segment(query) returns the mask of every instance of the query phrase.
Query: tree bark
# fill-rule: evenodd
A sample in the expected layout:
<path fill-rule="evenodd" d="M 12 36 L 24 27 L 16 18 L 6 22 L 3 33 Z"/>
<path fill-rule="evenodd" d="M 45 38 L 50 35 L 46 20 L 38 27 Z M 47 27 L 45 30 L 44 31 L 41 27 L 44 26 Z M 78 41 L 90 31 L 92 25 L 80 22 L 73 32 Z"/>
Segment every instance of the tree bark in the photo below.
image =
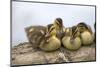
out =
<path fill-rule="evenodd" d="M 40 49 L 34 48 L 31 46 L 33 45 L 27 42 L 25 42 L 20 44 L 16 46 L 15 45 L 12 49 L 12 53 L 11 51 L 12 55 L 12 65 L 20 65 L 35 64 L 42 64 L 57 63 L 70 62 L 74 62 L 89 61 L 94 61 L 96 60 L 96 56 L 94 55 L 96 55 L 95 50 L 95 44 L 93 44 L 90 46 L 83 46 L 79 49 L 75 51 L 71 51 L 67 49 L 66 49 L 63 47 L 62 47 L 59 49 L 55 51 L 51 52 L 45 52 Z"/>

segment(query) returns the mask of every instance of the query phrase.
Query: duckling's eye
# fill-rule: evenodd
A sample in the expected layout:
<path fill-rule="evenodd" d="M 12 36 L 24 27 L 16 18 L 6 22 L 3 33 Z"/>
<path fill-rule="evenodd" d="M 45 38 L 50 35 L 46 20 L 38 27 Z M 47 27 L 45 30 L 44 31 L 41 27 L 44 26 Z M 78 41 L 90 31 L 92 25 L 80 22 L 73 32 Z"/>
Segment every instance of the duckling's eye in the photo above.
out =
<path fill-rule="evenodd" d="M 56 24 L 60 27 L 62 27 L 62 22 L 57 21 Z"/>

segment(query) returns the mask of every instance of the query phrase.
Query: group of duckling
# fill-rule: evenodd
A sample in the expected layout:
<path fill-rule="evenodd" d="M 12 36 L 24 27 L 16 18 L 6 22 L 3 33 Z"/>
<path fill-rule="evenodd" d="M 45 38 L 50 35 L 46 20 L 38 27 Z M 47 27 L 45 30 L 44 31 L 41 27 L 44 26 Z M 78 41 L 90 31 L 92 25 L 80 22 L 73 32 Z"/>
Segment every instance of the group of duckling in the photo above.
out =
<path fill-rule="evenodd" d="M 91 45 L 94 41 L 94 34 L 91 29 L 91 27 L 83 22 L 81 22 L 76 25 L 72 27 L 69 27 L 65 28 L 63 24 L 63 20 L 60 18 L 56 18 L 53 23 L 54 24 L 50 24 L 45 27 L 43 26 L 30 26 L 32 27 L 25 28 L 28 38 L 29 42 L 33 44 L 35 47 L 39 48 L 44 51 L 53 51 L 58 49 L 62 46 L 66 48 L 66 49 L 73 50 L 77 50 L 83 45 L 88 46 L 86 45 Z"/>

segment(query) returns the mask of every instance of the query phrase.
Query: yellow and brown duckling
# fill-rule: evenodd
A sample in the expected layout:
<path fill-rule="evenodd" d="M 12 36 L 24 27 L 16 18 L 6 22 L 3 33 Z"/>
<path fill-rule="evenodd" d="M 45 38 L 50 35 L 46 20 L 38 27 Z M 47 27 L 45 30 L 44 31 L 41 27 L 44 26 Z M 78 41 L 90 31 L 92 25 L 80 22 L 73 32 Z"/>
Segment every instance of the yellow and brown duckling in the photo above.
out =
<path fill-rule="evenodd" d="M 94 35 L 91 29 L 91 27 L 83 22 L 80 23 L 76 26 L 79 28 L 81 40 L 82 40 L 82 44 L 85 45 L 89 45 L 93 43 L 94 39 Z"/>
<path fill-rule="evenodd" d="M 63 38 L 62 37 L 62 42 L 64 47 L 70 50 L 76 50 L 80 48 L 81 47 L 81 43 L 80 34 L 78 28 L 75 26 L 71 27 L 73 28 L 66 28 L 65 30 L 65 34 Z"/>
<path fill-rule="evenodd" d="M 63 25 L 63 20 L 60 18 L 56 18 L 53 24 L 54 25 L 57 32 L 57 37 L 61 39 L 62 39 L 65 29 Z"/>
<path fill-rule="evenodd" d="M 47 27 L 47 32 L 46 33 L 42 38 L 39 45 L 39 48 L 45 51 L 52 51 L 56 50 L 61 47 L 61 43 L 59 38 L 57 38 L 57 32 L 54 25 L 53 24 L 49 24 Z"/>

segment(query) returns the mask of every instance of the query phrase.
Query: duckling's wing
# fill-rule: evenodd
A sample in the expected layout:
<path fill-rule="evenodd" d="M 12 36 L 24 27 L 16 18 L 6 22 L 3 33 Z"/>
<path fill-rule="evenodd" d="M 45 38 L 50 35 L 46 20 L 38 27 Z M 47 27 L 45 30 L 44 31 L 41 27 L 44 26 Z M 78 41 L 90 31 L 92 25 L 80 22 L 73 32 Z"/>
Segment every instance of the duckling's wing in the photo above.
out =
<path fill-rule="evenodd" d="M 38 44 L 40 41 L 40 40 L 45 33 L 46 29 L 46 27 L 42 26 L 32 26 L 25 28 L 25 29 L 29 42 L 38 46 Z"/>

